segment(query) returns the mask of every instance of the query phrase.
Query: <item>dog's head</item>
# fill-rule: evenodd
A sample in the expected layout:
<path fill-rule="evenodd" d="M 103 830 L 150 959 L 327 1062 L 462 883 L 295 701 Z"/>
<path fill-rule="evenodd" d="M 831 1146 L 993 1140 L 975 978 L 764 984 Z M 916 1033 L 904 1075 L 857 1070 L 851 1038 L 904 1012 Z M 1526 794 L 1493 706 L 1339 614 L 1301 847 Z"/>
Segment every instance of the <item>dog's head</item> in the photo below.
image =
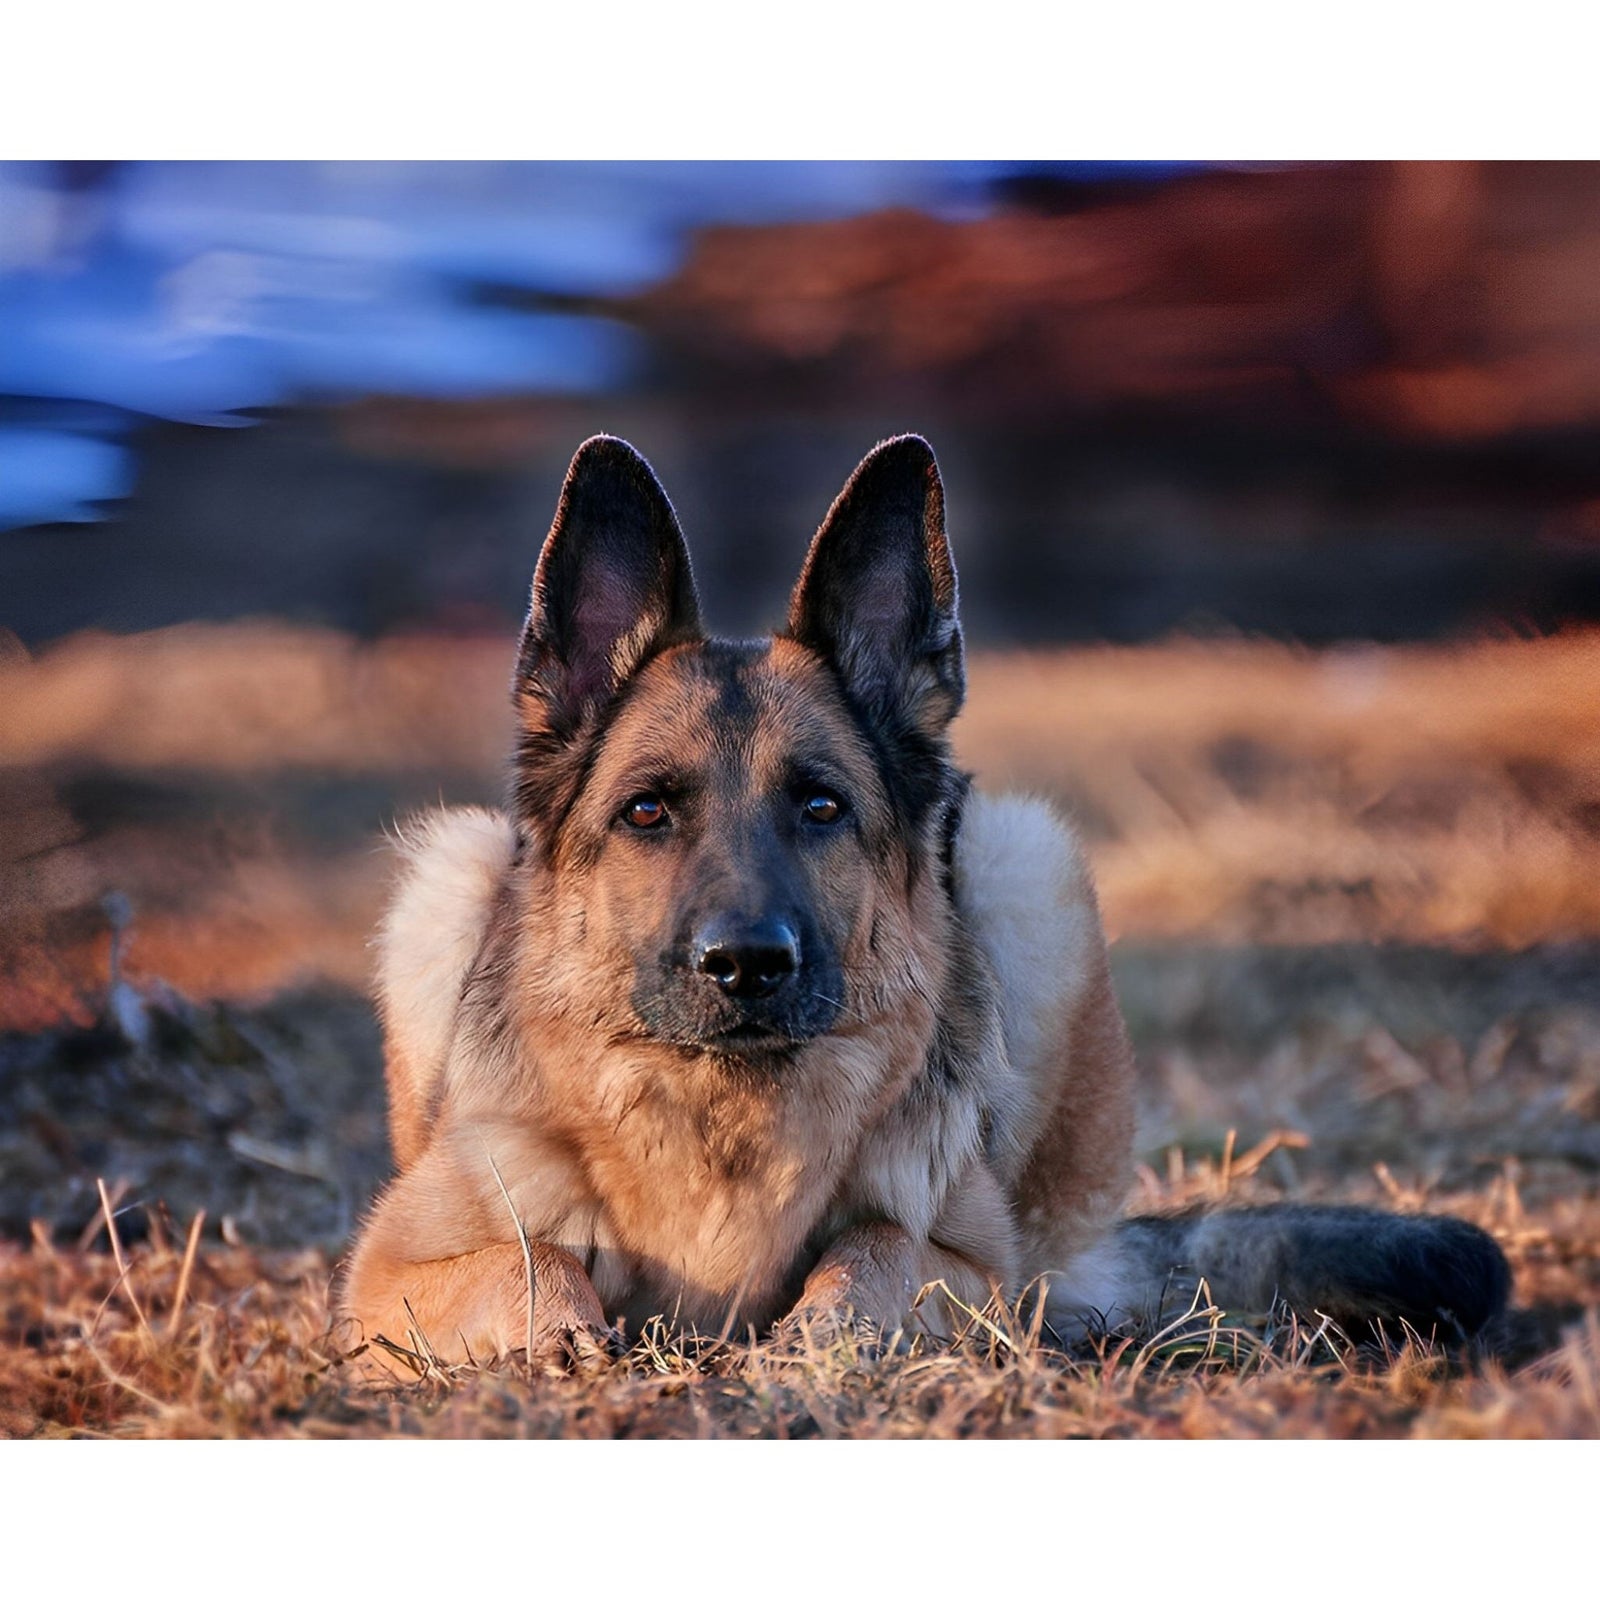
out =
<path fill-rule="evenodd" d="M 923 439 L 905 435 L 882 444 L 858 466 L 815 535 L 780 635 L 751 644 L 709 640 L 702 629 L 687 550 L 673 510 L 646 462 L 623 440 L 598 436 L 576 452 L 538 565 L 513 688 L 520 725 L 515 802 L 535 863 L 561 904 L 563 1001 L 615 1026 L 620 1011 L 637 1034 L 698 1052 L 774 1064 L 813 1037 L 874 1027 L 912 993 L 936 990 L 918 925 L 936 919 L 944 861 L 962 787 L 945 735 L 964 695 L 963 652 L 937 463 Z"/>

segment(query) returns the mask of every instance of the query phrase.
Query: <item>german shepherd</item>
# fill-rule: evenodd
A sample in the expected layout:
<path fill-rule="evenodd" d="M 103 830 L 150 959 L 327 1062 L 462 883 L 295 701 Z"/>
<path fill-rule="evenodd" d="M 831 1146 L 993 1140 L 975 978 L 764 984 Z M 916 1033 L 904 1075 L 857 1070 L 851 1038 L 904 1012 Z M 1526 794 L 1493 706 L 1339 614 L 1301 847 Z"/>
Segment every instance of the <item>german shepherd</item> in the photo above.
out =
<path fill-rule="evenodd" d="M 745 644 L 707 638 L 676 515 L 646 462 L 624 441 L 601 435 L 577 450 L 536 572 L 512 687 L 520 730 L 509 810 L 447 810 L 418 825 L 377 945 L 392 1142 L 399 1172 L 361 1229 L 339 1297 L 363 1332 L 450 1362 L 542 1350 L 659 1316 L 712 1333 L 854 1317 L 875 1330 L 948 1332 L 967 1306 L 1043 1284 L 1045 1319 L 1064 1336 L 1148 1316 L 1203 1276 L 1217 1305 L 1246 1312 L 1282 1301 L 1356 1327 L 1387 1319 L 1467 1337 L 1505 1306 L 1510 1272 L 1490 1236 L 1458 1220 L 1297 1205 L 1119 1220 L 1130 1187 L 1134 1073 L 1089 874 L 1072 832 L 1038 800 L 981 796 L 953 762 L 947 736 L 966 683 L 955 579 L 934 453 L 914 435 L 887 440 L 862 461 L 815 534 L 781 634 Z"/>

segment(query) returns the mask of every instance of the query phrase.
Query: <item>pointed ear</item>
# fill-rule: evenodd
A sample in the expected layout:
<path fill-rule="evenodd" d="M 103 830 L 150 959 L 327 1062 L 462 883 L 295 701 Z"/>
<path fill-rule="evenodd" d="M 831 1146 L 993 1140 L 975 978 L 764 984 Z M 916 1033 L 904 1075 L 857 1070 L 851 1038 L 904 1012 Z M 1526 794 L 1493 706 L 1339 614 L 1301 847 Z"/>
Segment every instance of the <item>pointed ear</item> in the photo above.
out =
<path fill-rule="evenodd" d="M 868 716 L 893 728 L 913 728 L 932 738 L 940 736 L 963 703 L 965 684 L 962 637 L 957 617 L 956 575 L 944 529 L 942 485 L 933 451 L 921 437 L 906 434 L 879 445 L 859 464 L 815 536 L 789 608 L 788 635 L 834 663 L 848 694 Z"/>
<path fill-rule="evenodd" d="M 575 453 L 534 575 L 531 606 L 521 640 L 513 691 L 525 734 L 565 743 L 608 704 L 628 677 L 651 656 L 669 645 L 701 637 L 698 606 L 687 549 L 673 509 L 646 461 L 624 440 L 602 435 L 587 440 Z"/>

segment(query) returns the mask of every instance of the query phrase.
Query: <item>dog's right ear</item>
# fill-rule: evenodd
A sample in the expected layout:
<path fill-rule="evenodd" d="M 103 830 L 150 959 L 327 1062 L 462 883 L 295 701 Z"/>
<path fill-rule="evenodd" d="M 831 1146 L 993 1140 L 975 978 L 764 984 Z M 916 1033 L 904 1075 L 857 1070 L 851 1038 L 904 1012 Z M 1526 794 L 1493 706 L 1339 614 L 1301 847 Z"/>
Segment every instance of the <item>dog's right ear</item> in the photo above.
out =
<path fill-rule="evenodd" d="M 942 484 L 934 454 L 924 439 L 907 433 L 881 443 L 857 467 L 817 532 L 791 599 L 788 634 L 835 665 L 845 690 L 873 722 L 892 736 L 905 727 L 938 741 L 962 704 L 965 690 L 963 643 L 957 616 L 956 576 L 944 525 Z"/>
<path fill-rule="evenodd" d="M 524 762 L 571 742 L 607 707 L 629 676 L 661 649 L 703 636 L 687 548 L 673 509 L 645 459 L 624 440 L 602 434 L 586 441 L 575 453 L 534 575 L 531 606 L 522 636 L 513 690 L 524 738 Z"/>

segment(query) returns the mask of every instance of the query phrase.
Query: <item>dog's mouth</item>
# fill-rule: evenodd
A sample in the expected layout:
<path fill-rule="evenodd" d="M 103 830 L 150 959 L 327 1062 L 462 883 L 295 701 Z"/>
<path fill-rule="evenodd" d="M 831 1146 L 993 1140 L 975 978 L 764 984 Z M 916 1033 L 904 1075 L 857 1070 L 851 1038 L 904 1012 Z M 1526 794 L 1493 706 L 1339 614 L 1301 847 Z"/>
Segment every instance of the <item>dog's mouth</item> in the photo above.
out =
<path fill-rule="evenodd" d="M 757 1020 L 745 1020 L 726 1027 L 702 1034 L 695 1042 L 699 1048 L 711 1054 L 743 1057 L 756 1056 L 771 1058 L 790 1053 L 816 1036 L 819 1030 L 776 1026 Z"/>
<path fill-rule="evenodd" d="M 682 1048 L 718 1057 L 757 1059 L 774 1064 L 830 1030 L 842 1012 L 842 1003 L 800 994 L 734 1003 L 708 990 L 708 986 L 670 983 L 635 990 L 635 1011 L 640 1021 L 656 1038 Z"/>

